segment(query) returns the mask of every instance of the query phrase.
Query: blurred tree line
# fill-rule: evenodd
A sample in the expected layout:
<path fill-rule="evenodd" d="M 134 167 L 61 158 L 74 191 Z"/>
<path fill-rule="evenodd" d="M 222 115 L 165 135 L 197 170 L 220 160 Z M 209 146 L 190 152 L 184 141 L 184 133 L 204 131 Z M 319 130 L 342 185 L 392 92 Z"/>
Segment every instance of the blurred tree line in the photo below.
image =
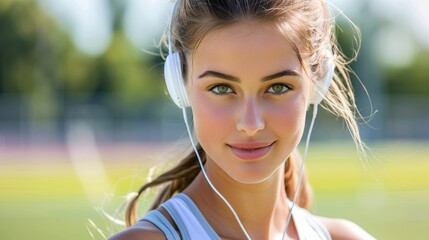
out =
<path fill-rule="evenodd" d="M 0 131 L 15 125 L 43 127 L 48 121 L 58 132 L 63 132 L 69 113 L 70 106 L 82 104 L 102 106 L 108 110 L 103 117 L 116 119 L 115 123 L 107 128 L 116 129 L 125 123 L 124 118 L 155 120 L 166 113 L 158 107 L 167 99 L 164 94 L 164 82 L 162 78 L 162 60 L 160 56 L 148 54 L 132 46 L 122 30 L 123 12 L 123 5 L 113 0 L 108 2 L 114 13 L 112 40 L 107 50 L 99 56 L 90 56 L 78 51 L 73 44 L 69 33 L 58 25 L 56 21 L 46 15 L 41 9 L 36 1 L 19 1 L 8 0 L 0 2 Z M 383 71 L 381 92 L 387 96 L 393 96 L 398 94 L 429 95 L 428 73 L 429 65 L 429 50 L 421 48 L 411 64 L 401 68 L 378 66 Z M 343 31 L 338 31 L 340 44 L 347 55 L 352 56 L 352 35 L 345 26 Z M 359 73 L 359 63 L 355 70 Z M 369 39 L 364 39 L 363 44 L 367 43 Z M 380 24 L 389 24 L 381 20 Z M 366 16 L 372 19 L 376 16 Z"/>
<path fill-rule="evenodd" d="M 57 125 L 58 130 L 62 130 L 67 108 L 70 104 L 104 104 L 117 119 L 122 114 L 144 114 L 144 118 L 156 118 L 158 114 L 157 109 L 153 104 L 164 100 L 163 92 L 164 85 L 161 73 L 161 57 L 147 54 L 132 46 L 126 38 L 121 28 L 121 20 L 120 7 L 114 7 L 118 4 L 111 3 L 112 9 L 117 9 L 118 13 L 113 23 L 112 40 L 108 49 L 102 54 L 98 56 L 90 56 L 76 50 L 68 33 L 42 11 L 36 1 L 0 1 L 0 44 L 2 48 L 0 52 L 0 96 L 2 108 L 0 115 L 0 122 L 4 125 L 17 120 L 16 118 L 28 118 L 28 123 L 47 122 Z"/>

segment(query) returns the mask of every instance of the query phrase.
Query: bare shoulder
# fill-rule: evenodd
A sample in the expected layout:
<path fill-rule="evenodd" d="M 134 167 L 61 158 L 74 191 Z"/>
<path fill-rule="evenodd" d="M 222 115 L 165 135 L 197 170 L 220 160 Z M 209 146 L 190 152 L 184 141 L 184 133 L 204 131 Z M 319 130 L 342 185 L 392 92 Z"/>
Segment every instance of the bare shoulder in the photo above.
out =
<path fill-rule="evenodd" d="M 166 238 L 164 234 L 155 226 L 151 223 L 146 221 L 142 221 L 110 237 L 108 240 L 161 240 L 165 240 Z"/>
<path fill-rule="evenodd" d="M 333 240 L 373 240 L 376 239 L 356 224 L 348 220 L 322 217 L 316 217 L 328 230 Z"/>

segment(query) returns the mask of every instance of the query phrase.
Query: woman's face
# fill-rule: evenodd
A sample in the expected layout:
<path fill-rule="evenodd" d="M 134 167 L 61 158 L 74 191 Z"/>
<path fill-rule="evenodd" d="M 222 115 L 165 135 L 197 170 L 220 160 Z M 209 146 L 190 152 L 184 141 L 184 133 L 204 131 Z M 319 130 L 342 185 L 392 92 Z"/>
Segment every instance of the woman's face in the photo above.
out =
<path fill-rule="evenodd" d="M 295 53 L 285 38 L 273 25 L 268 23 L 247 22 L 235 24 L 209 32 L 195 51 L 188 56 L 189 73 L 186 85 L 193 112 L 196 135 L 201 145 L 206 152 L 209 165 L 215 163 L 219 171 L 223 171 L 232 178 L 242 183 L 259 183 L 269 178 L 290 155 L 300 141 L 303 131 L 307 105 L 309 101 L 310 84 Z"/>

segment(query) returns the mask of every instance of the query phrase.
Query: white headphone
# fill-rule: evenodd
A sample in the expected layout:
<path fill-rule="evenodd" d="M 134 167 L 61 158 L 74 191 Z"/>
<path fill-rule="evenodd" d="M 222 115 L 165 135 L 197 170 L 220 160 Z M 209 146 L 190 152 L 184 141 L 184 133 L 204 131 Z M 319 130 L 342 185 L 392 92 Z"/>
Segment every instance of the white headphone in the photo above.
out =
<path fill-rule="evenodd" d="M 331 49 L 327 49 L 324 54 L 325 54 L 327 59 L 325 63 L 325 74 L 322 80 L 315 81 L 314 85 L 313 94 L 310 100 L 310 104 L 317 105 L 324 99 L 327 93 L 332 80 L 334 76 L 335 68 L 335 64 L 333 59 L 334 57 L 332 53 Z"/>
<path fill-rule="evenodd" d="M 190 103 L 186 91 L 184 81 L 182 74 L 182 70 L 181 66 L 182 66 L 179 53 L 178 52 L 172 53 L 170 46 L 169 49 L 169 54 L 166 59 L 164 69 L 164 75 L 167 88 L 168 92 L 170 96 L 174 102 L 179 108 L 183 108 L 190 107 Z"/>
<path fill-rule="evenodd" d="M 173 11 L 167 33 L 168 39 L 168 55 L 165 62 L 164 69 L 164 75 L 167 88 L 168 92 L 170 96 L 174 102 L 179 108 L 183 108 L 190 107 L 190 103 L 187 95 L 184 81 L 182 73 L 182 65 L 179 52 L 173 52 L 173 48 L 171 38 L 171 29 L 176 10 L 178 6 L 179 0 L 177 0 L 174 6 Z M 328 49 L 325 54 L 327 55 L 327 60 L 325 63 L 326 72 L 323 80 L 315 81 L 312 97 L 310 101 L 311 104 L 317 105 L 324 99 L 329 87 L 333 77 L 335 68 L 332 51 Z"/>

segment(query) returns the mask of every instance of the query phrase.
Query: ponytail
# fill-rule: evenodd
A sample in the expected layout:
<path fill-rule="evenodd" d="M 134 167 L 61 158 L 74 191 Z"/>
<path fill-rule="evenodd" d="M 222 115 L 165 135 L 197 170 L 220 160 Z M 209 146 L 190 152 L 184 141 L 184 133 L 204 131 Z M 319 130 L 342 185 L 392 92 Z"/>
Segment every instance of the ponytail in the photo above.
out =
<path fill-rule="evenodd" d="M 137 207 L 139 198 L 142 193 L 149 188 L 154 187 L 160 185 L 165 185 L 160 191 L 149 210 L 157 209 L 162 203 L 166 201 L 170 198 L 176 193 L 183 191 L 196 177 L 201 170 L 195 152 L 192 152 L 180 162 L 177 166 L 170 170 L 157 177 L 156 179 L 141 186 L 137 193 L 137 195 L 132 198 L 127 208 L 125 215 L 125 222 L 127 227 L 132 225 L 136 223 L 137 219 Z M 197 149 L 201 157 L 204 165 L 206 161 L 205 154 L 201 146 L 197 146 Z"/>
<path fill-rule="evenodd" d="M 284 181 L 285 189 L 288 199 L 292 200 L 294 196 L 298 182 L 300 168 L 302 163 L 302 159 L 297 149 L 296 148 L 286 162 L 285 167 Z M 301 184 L 297 193 L 297 198 L 296 202 L 300 207 L 308 209 L 311 207 L 313 193 L 307 176 L 306 170 L 304 167 L 303 173 L 302 180 Z"/>

